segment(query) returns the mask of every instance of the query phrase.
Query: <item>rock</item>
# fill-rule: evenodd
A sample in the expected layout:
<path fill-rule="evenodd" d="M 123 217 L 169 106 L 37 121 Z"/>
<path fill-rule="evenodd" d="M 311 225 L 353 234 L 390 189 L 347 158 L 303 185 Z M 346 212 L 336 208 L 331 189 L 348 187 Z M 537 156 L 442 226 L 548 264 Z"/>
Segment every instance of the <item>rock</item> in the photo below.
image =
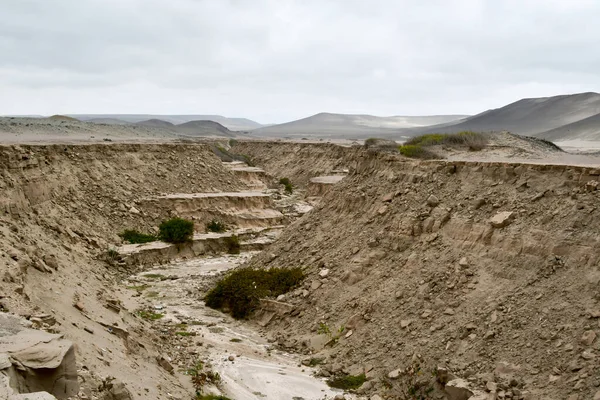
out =
<path fill-rule="evenodd" d="M 393 199 L 395 195 L 395 193 L 394 192 L 390 192 L 382 197 L 381 201 L 384 202 L 391 202 Z"/>
<path fill-rule="evenodd" d="M 376 394 L 372 396 L 371 395 L 370 400 L 383 400 L 382 397 Z"/>
<path fill-rule="evenodd" d="M 449 315 L 454 315 L 455 313 L 455 311 L 451 308 L 447 308 L 444 310 L 444 314 Z"/>
<path fill-rule="evenodd" d="M 404 329 L 408 327 L 411 323 L 413 321 L 409 320 L 401 320 L 400 323 L 401 328 Z"/>
<path fill-rule="evenodd" d="M 593 398 L 593 400 L 600 400 L 600 390 L 596 392 Z"/>
<path fill-rule="evenodd" d="M 467 323 L 469 324 L 465 325 L 465 329 L 467 329 L 469 331 L 476 330 L 477 328 L 477 326 L 473 323 Z"/>
<path fill-rule="evenodd" d="M 597 356 L 590 350 L 585 350 L 581 355 L 582 358 L 586 360 L 591 360 L 595 358 Z"/>
<path fill-rule="evenodd" d="M 486 389 L 491 392 L 494 393 L 498 390 L 497 383 L 496 383 L 492 381 L 488 381 L 486 385 Z"/>
<path fill-rule="evenodd" d="M 13 376 L 14 380 L 10 386 L 18 387 L 21 392 L 27 393 L 35 392 L 27 395 L 32 399 L 44 399 L 65 398 L 76 396 L 79 391 L 79 383 L 77 379 L 77 368 L 73 343 L 62 338 L 62 335 L 52 334 L 43 331 L 30 329 L 23 327 L 24 321 L 19 318 L 6 314 L 0 313 L 0 327 L 2 327 L 4 336 L 0 336 L 0 348 L 5 356 L 0 356 L 0 363 L 9 376 Z M 28 397 L 13 397 L 17 399 L 24 399 Z M 44 390 L 52 395 L 44 394 Z M 5 376 L 1 372 L 0 377 Z"/>
<path fill-rule="evenodd" d="M 495 336 L 495 332 L 492 330 L 487 331 L 484 335 L 484 339 L 490 339 L 494 337 Z"/>
<path fill-rule="evenodd" d="M 231 354 L 228 358 L 229 361 L 233 362 L 235 360 L 235 356 L 232 355 Z"/>
<path fill-rule="evenodd" d="M 398 379 L 402 373 L 402 371 L 401 369 L 397 369 L 388 373 L 388 375 L 387 375 L 389 379 Z"/>
<path fill-rule="evenodd" d="M 311 284 L 311 290 L 316 290 L 320 288 L 322 284 L 320 281 L 316 280 L 313 280 Z"/>
<path fill-rule="evenodd" d="M 427 199 L 426 202 L 428 206 L 432 207 L 436 207 L 440 202 L 438 198 L 434 195 L 430 195 Z"/>
<path fill-rule="evenodd" d="M 140 211 L 134 207 L 132 206 L 129 210 L 130 213 L 138 215 L 136 214 L 140 214 Z"/>
<path fill-rule="evenodd" d="M 594 331 L 590 330 L 587 331 L 583 333 L 581 340 L 581 343 L 586 346 L 591 346 L 596 338 L 596 334 Z"/>
<path fill-rule="evenodd" d="M 80 302 L 76 302 L 78 303 L 73 304 L 73 308 L 74 307 L 78 310 L 82 312 L 86 310 L 85 309 L 82 303 Z"/>
<path fill-rule="evenodd" d="M 583 364 L 578 360 L 573 360 L 570 364 L 569 362 L 568 368 L 571 372 L 575 372 L 580 370 L 583 368 Z"/>
<path fill-rule="evenodd" d="M 463 267 L 467 267 L 469 265 L 468 261 L 466 257 L 464 257 L 459 260 L 459 266 Z"/>
<path fill-rule="evenodd" d="M 172 374 L 174 372 L 174 368 L 170 362 L 170 358 L 166 356 L 162 355 L 163 356 L 158 356 L 156 359 L 158 364 L 164 369 L 168 372 Z"/>
<path fill-rule="evenodd" d="M 514 217 L 514 213 L 509 211 L 506 211 L 502 212 L 498 212 L 495 216 L 490 219 L 490 224 L 495 228 L 501 228 L 507 226 L 513 221 Z"/>
<path fill-rule="evenodd" d="M 55 270 L 58 270 L 58 262 L 56 256 L 52 255 L 44 255 L 44 257 L 42 258 L 45 264 L 49 267 Z"/>
<path fill-rule="evenodd" d="M 104 396 L 103 400 L 132 400 L 133 398 L 129 390 L 125 387 L 124 383 L 119 380 L 114 380 L 106 385 L 105 383 L 105 388 L 106 392 Z"/>
<path fill-rule="evenodd" d="M 469 387 L 468 381 L 461 379 L 455 379 L 448 382 L 445 387 L 445 390 L 448 396 L 448 400 L 468 400 L 474 393 Z"/>
<path fill-rule="evenodd" d="M 319 276 L 322 278 L 324 278 L 328 276 L 330 271 L 329 269 L 323 269 L 319 271 Z"/>
<path fill-rule="evenodd" d="M 339 394 L 335 396 L 333 400 L 346 400 L 344 396 L 345 395 Z"/>
<path fill-rule="evenodd" d="M 94 333 L 93 329 L 92 329 L 88 327 L 84 327 L 84 331 L 85 331 L 91 334 L 95 334 Z"/>

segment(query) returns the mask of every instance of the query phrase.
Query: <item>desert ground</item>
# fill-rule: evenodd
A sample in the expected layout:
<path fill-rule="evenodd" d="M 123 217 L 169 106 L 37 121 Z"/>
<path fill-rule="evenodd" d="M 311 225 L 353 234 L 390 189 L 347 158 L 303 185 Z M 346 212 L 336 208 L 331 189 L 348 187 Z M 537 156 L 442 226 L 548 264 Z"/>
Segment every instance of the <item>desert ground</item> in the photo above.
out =
<path fill-rule="evenodd" d="M 575 400 L 600 399 L 600 166 L 599 141 L 576 139 L 552 143 L 503 132 L 485 134 L 485 145 L 475 149 L 458 144 L 435 144 L 430 159 L 410 159 L 397 150 L 395 142 L 369 147 L 362 139 L 264 138 L 247 135 L 201 137 L 154 127 L 85 122 L 66 119 L 0 118 L 0 244 L 0 399 L 219 399 L 371 399 L 564 399 Z M 205 304 L 205 297 L 223 277 L 244 268 L 301 268 L 305 279 L 285 294 L 263 297 L 249 317 L 240 319 Z M 157 235 L 162 221 L 179 216 L 195 223 L 192 238 L 181 245 L 160 241 L 132 244 L 119 235 L 128 229 Z M 337 378 L 359 377 L 359 384 L 343 389 L 330 386 Z M 215 220 L 227 228 L 216 233 L 208 228 Z M 280 182 L 287 177 L 292 190 Z"/>

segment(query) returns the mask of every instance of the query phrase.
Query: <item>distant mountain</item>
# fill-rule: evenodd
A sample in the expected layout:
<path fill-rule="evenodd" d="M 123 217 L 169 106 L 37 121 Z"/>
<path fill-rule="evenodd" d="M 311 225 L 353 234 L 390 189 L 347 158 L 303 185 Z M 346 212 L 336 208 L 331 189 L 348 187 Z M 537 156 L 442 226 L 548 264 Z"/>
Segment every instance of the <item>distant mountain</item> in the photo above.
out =
<path fill-rule="evenodd" d="M 580 140 L 600 141 L 600 113 L 590 117 L 550 130 L 536 134 L 535 136 L 541 138 L 553 141 Z"/>
<path fill-rule="evenodd" d="M 263 126 L 262 124 L 245 118 L 230 118 L 218 115 L 163 115 L 141 114 L 69 114 L 69 116 L 74 117 L 80 120 L 94 122 L 99 119 L 111 119 L 118 120 L 130 123 L 136 123 L 144 121 L 156 119 L 169 122 L 176 125 L 192 121 L 203 120 L 207 120 L 217 122 L 231 130 L 236 131 L 249 131 Z"/>
<path fill-rule="evenodd" d="M 522 135 L 534 135 L 551 130 L 557 129 L 562 126 L 582 120 L 600 113 L 600 94 L 590 92 L 578 94 L 539 98 L 533 98 L 523 99 L 498 109 L 489 110 L 454 124 L 444 124 L 414 129 L 407 132 L 413 135 L 429 132 L 445 132 L 450 133 L 468 130 L 485 132 L 486 131 L 508 131 Z M 558 131 L 552 134 L 557 137 Z"/>
<path fill-rule="evenodd" d="M 459 120 L 466 117 L 465 115 L 414 116 L 401 116 L 381 117 L 369 115 L 339 114 L 329 113 L 320 113 L 303 119 L 256 129 L 251 132 L 252 136 L 273 137 L 300 137 L 305 136 L 335 138 L 364 138 L 374 136 L 399 136 L 400 129 L 425 126 Z"/>

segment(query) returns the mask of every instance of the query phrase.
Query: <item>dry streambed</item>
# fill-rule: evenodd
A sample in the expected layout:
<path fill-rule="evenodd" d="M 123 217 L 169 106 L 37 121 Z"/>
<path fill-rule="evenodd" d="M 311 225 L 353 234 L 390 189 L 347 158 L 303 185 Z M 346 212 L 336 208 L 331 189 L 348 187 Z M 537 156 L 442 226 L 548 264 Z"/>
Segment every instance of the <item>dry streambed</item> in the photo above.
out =
<path fill-rule="evenodd" d="M 300 365 L 300 359 L 292 354 L 280 352 L 257 332 L 257 325 L 235 320 L 229 316 L 205 306 L 201 296 L 212 286 L 218 275 L 241 264 L 256 252 L 247 252 L 240 255 L 226 255 L 196 258 L 189 260 L 160 265 L 130 277 L 122 283 L 131 290 L 128 307 L 138 309 L 167 344 L 165 358 L 176 370 L 185 371 L 202 361 L 207 368 L 217 371 L 221 378 L 218 390 L 232 399 L 306 399 L 331 399 L 342 392 L 331 390 L 323 380 L 312 376 L 313 370 Z M 207 388 L 207 391 L 217 392 L 217 388 Z"/>

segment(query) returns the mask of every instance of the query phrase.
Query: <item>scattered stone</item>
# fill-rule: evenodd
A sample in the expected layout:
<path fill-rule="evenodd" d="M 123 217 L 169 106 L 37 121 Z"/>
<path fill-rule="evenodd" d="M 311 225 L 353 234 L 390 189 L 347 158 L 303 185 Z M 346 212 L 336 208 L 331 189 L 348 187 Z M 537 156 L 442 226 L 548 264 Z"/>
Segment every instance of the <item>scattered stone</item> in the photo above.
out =
<path fill-rule="evenodd" d="M 586 360 L 591 360 L 595 358 L 597 356 L 590 350 L 585 350 L 581 355 L 582 358 Z"/>
<path fill-rule="evenodd" d="M 600 400 L 600 390 L 596 392 L 593 398 L 593 400 Z"/>
<path fill-rule="evenodd" d="M 372 396 L 371 395 L 370 400 L 383 400 L 382 397 L 376 394 Z"/>
<path fill-rule="evenodd" d="M 88 327 L 84 327 L 83 329 L 85 329 L 83 330 L 91 334 L 95 334 L 94 333 L 93 329 L 92 329 Z"/>
<path fill-rule="evenodd" d="M 388 378 L 391 379 L 398 379 L 402 373 L 402 371 L 401 369 L 397 369 L 388 373 Z"/>
<path fill-rule="evenodd" d="M 477 329 L 477 326 L 473 323 L 467 323 L 469 324 L 465 325 L 465 329 L 468 329 L 466 330 L 471 331 Z"/>
<path fill-rule="evenodd" d="M 459 266 L 463 267 L 463 268 L 468 266 L 469 265 L 468 261 L 466 257 L 464 257 L 459 260 Z"/>
<path fill-rule="evenodd" d="M 334 399 L 335 400 L 346 400 L 344 396 L 345 395 L 339 394 L 335 396 Z"/>
<path fill-rule="evenodd" d="M 449 315 L 454 315 L 455 313 L 455 311 L 451 308 L 447 308 L 444 310 L 444 314 Z"/>
<path fill-rule="evenodd" d="M 408 327 L 411 323 L 413 321 L 409 320 L 401 320 L 400 323 L 401 328 L 404 329 Z"/>
<path fill-rule="evenodd" d="M 587 331 L 583 333 L 581 340 L 581 343 L 585 345 L 586 346 L 591 346 L 596 338 L 596 334 L 594 331 L 590 330 Z"/>
<path fill-rule="evenodd" d="M 486 389 L 491 392 L 494 393 L 498 390 L 497 383 L 496 383 L 492 381 L 488 381 L 486 384 Z"/>
<path fill-rule="evenodd" d="M 329 269 L 322 269 L 321 271 L 320 269 L 319 276 L 322 278 L 324 278 L 328 276 L 330 271 Z"/>
<path fill-rule="evenodd" d="M 509 211 L 504 211 L 502 212 L 498 212 L 495 216 L 490 219 L 490 224 L 495 228 L 500 228 L 504 227 L 508 225 L 513 221 L 514 217 L 514 213 Z"/>
<path fill-rule="evenodd" d="M 393 199 L 395 195 L 395 193 L 394 192 L 390 192 L 382 197 L 381 201 L 384 202 L 391 202 Z"/>
<path fill-rule="evenodd" d="M 436 207 L 440 202 L 438 198 L 434 195 L 430 195 L 427 199 L 426 204 L 431 207 Z"/>
<path fill-rule="evenodd" d="M 132 206 L 129 210 L 130 213 L 138 215 L 136 214 L 140 214 L 140 211 L 134 207 Z"/>
<path fill-rule="evenodd" d="M 234 355 L 230 355 L 228 358 L 229 361 L 233 362 L 235 360 L 235 356 Z"/>
<path fill-rule="evenodd" d="M 78 310 L 82 312 L 86 311 L 85 310 L 85 309 L 82 303 L 80 302 L 78 302 L 72 305 Z"/>
<path fill-rule="evenodd" d="M 316 280 L 313 280 L 311 284 L 311 290 L 316 290 L 320 288 L 322 284 L 320 281 Z"/>
<path fill-rule="evenodd" d="M 159 355 L 156 359 L 159 365 L 168 372 L 172 374 L 174 372 L 174 368 L 170 362 L 171 361 L 169 357 L 164 355 L 160 356 Z"/>
<path fill-rule="evenodd" d="M 352 336 L 353 334 L 353 330 L 349 330 L 345 335 L 345 338 L 348 338 Z"/>

